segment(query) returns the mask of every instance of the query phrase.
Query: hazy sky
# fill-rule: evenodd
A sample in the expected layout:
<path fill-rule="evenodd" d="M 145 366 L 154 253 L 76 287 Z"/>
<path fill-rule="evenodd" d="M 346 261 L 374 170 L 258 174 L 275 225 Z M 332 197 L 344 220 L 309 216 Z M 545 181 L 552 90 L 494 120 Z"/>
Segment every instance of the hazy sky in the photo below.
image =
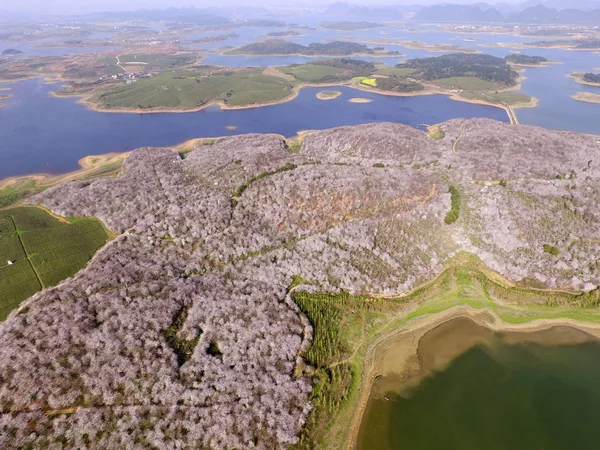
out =
<path fill-rule="evenodd" d="M 103 11 L 120 11 L 144 8 L 152 9 L 157 8 L 163 9 L 171 6 L 178 7 L 184 7 L 193 6 L 199 8 L 214 6 L 247 5 L 260 6 L 280 5 L 287 6 L 293 5 L 324 6 L 340 0 L 298 0 L 294 2 L 287 0 L 220 0 L 216 2 L 204 0 L 0 0 L 0 11 L 5 10 L 18 12 L 64 14 L 70 14 Z M 528 0 L 486 0 L 447 0 L 341 0 L 346 3 L 355 4 L 362 4 L 370 6 L 379 5 L 412 5 L 416 4 L 427 5 L 439 3 L 446 3 L 465 4 L 481 2 L 492 4 L 496 3 L 513 4 L 527 3 L 538 4 L 551 3 L 551 7 L 569 7 L 571 0 Z M 595 0 L 580 0 L 576 3 L 591 2 Z"/>
<path fill-rule="evenodd" d="M 220 0 L 216 2 L 193 0 L 0 0 L 0 10 L 64 14 L 100 11 L 131 10 L 141 8 L 166 8 L 170 6 L 180 7 L 185 6 L 194 6 L 200 8 L 211 6 L 240 5 L 254 5 L 258 6 L 281 5 L 327 5 L 337 0 L 301 0 L 294 2 L 287 0 Z M 473 3 L 477 0 L 381 0 L 377 1 L 343 0 L 347 3 L 372 5 L 377 4 L 422 4 L 445 3 Z M 504 0 L 503 3 L 518 3 L 525 0 Z"/>

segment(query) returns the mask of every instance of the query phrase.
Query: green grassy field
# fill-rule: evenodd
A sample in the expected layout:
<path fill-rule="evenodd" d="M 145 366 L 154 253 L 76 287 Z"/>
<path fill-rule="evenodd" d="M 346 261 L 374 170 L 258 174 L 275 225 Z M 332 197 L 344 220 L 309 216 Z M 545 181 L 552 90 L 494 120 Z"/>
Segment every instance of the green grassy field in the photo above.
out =
<path fill-rule="evenodd" d="M 458 306 L 488 311 L 507 323 L 517 324 L 539 319 L 552 319 L 565 318 L 588 322 L 600 323 L 600 290 L 585 293 L 539 290 L 513 286 L 485 267 L 476 256 L 462 252 L 447 263 L 447 268 L 437 277 L 406 295 L 379 297 L 375 295 L 350 295 L 346 293 L 309 293 L 298 291 L 292 292 L 292 298 L 310 322 L 314 331 L 313 341 L 302 357 L 315 369 L 312 373 L 314 385 L 311 397 L 313 408 L 300 435 L 300 442 L 292 448 L 306 450 L 315 448 L 334 449 L 345 447 L 359 398 L 357 388 L 362 384 L 371 345 L 380 339 L 407 325 L 410 321 L 423 316 L 437 314 Z"/>
<path fill-rule="evenodd" d="M 513 106 L 523 104 L 527 104 L 532 101 L 532 97 L 526 94 L 515 92 L 482 93 L 474 93 L 464 92 L 459 95 L 467 99 L 486 101 L 490 103 L 509 105 Z"/>
<path fill-rule="evenodd" d="M 284 67 L 280 68 L 281 72 L 294 76 L 297 80 L 306 82 L 317 83 L 326 77 L 336 77 L 344 75 L 344 69 L 324 65 L 312 64 L 303 64 L 301 65 Z"/>
<path fill-rule="evenodd" d="M 119 56 L 119 60 L 125 68 L 129 65 L 133 66 L 137 64 L 144 66 L 145 71 L 162 70 L 170 68 L 175 68 L 193 63 L 196 59 L 191 55 L 180 55 L 158 54 L 124 54 Z M 114 56 L 103 56 L 97 59 L 97 63 L 102 65 L 115 66 L 114 73 L 118 73 L 122 71 L 117 65 L 117 58 Z"/>
<path fill-rule="evenodd" d="M 234 72 L 230 71 L 209 75 L 188 71 L 169 71 L 150 78 L 141 79 L 135 83 L 123 85 L 95 94 L 89 101 L 102 108 L 111 109 L 146 109 L 157 108 L 190 109 L 200 107 L 213 102 L 221 101 L 229 106 L 245 106 L 276 101 L 283 99 L 292 93 L 293 87 L 288 81 L 282 78 L 262 74 L 262 69 Z"/>
<path fill-rule="evenodd" d="M 75 218 L 68 221 L 61 221 L 37 207 L 19 207 L 0 211 L 0 320 L 4 320 L 10 311 L 19 305 L 19 303 L 43 288 L 55 285 L 80 270 L 100 247 L 106 243 L 108 236 L 102 224 L 95 219 L 83 218 Z"/>
<path fill-rule="evenodd" d="M 472 77 L 452 77 L 448 78 L 444 78 L 431 81 L 432 84 L 439 86 L 456 89 L 460 89 L 473 92 L 496 90 L 502 88 L 499 84 Z"/>
<path fill-rule="evenodd" d="M 35 194 L 43 190 L 42 188 L 38 187 L 35 181 L 25 178 L 21 180 L 19 180 L 15 183 L 0 190 L 0 208 L 4 208 L 27 197 Z"/>

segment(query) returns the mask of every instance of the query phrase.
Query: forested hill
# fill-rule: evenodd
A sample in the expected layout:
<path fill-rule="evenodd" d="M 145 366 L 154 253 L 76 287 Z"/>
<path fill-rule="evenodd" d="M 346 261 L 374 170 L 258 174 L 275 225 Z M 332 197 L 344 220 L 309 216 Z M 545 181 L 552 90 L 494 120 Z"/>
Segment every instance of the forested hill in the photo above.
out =
<path fill-rule="evenodd" d="M 585 73 L 583 76 L 583 80 L 589 82 L 596 83 L 600 83 L 600 73 Z"/>
<path fill-rule="evenodd" d="M 441 273 L 450 257 L 466 251 L 514 284 L 590 291 L 571 300 L 577 311 L 598 306 L 600 235 L 600 150 L 597 136 L 560 132 L 481 119 L 445 121 L 433 135 L 404 125 L 385 123 L 340 128 L 307 134 L 301 146 L 272 135 L 252 134 L 197 142 L 184 159 L 173 149 L 145 148 L 131 153 L 119 177 L 61 183 L 28 200 L 67 217 L 97 216 L 117 235 L 79 273 L 54 288 L 41 291 L 0 324 L 0 448 L 120 448 L 315 449 L 340 405 L 356 385 L 356 368 L 345 360 L 351 356 L 335 335 L 324 335 L 320 325 L 343 319 L 330 302 L 312 310 L 314 329 L 299 308 L 306 312 L 310 303 L 295 303 L 298 293 L 368 293 L 365 310 L 346 303 L 348 317 L 381 317 L 375 309 L 388 303 L 370 293 L 403 293 Z M 315 341 L 333 354 L 339 365 L 320 358 L 303 359 Z M 454 285 L 462 293 L 466 286 L 462 279 Z M 526 311 L 519 302 L 518 322 Z M 553 304 L 542 303 L 547 313 Z"/>
<path fill-rule="evenodd" d="M 270 39 L 263 41 L 249 44 L 230 51 L 229 54 L 269 55 L 286 55 L 290 54 L 311 55 L 342 56 L 346 56 L 356 54 L 373 54 L 374 50 L 365 45 L 352 42 L 336 41 L 325 43 L 312 43 L 306 46 L 281 39 Z"/>
<path fill-rule="evenodd" d="M 514 85 L 518 77 L 518 73 L 511 68 L 504 59 L 490 55 L 480 54 L 454 53 L 435 57 L 411 59 L 397 65 L 396 68 L 411 68 L 417 70 L 411 74 L 411 77 L 423 80 L 432 80 L 453 77 L 474 77 L 489 81 L 496 82 L 508 86 Z"/>
<path fill-rule="evenodd" d="M 511 63 L 515 64 L 536 65 L 540 65 L 549 61 L 547 58 L 540 56 L 532 56 L 521 54 L 510 54 L 505 56 L 505 60 Z"/>

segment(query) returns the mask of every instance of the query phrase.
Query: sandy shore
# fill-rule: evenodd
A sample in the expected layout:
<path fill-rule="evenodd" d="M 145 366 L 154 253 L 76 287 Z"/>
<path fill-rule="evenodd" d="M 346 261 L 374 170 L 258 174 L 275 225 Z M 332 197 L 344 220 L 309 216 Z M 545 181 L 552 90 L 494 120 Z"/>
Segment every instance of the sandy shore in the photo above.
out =
<path fill-rule="evenodd" d="M 514 109 L 535 107 L 538 103 L 538 99 L 531 96 L 531 101 L 527 103 L 522 103 L 514 105 L 508 106 L 478 99 L 470 99 L 462 97 L 457 93 L 453 93 L 432 88 L 431 86 L 428 86 L 423 90 L 405 93 L 399 92 L 379 91 L 359 84 L 354 84 L 349 87 L 356 89 L 381 95 L 405 97 L 413 97 L 427 95 L 446 95 L 452 100 L 469 103 L 478 104 L 495 107 L 505 110 L 512 123 L 510 108 Z M 520 83 L 515 86 L 500 92 L 507 92 L 521 89 L 521 85 Z M 524 78 L 523 76 L 520 80 L 521 82 Z"/>
<path fill-rule="evenodd" d="M 60 175 L 44 174 L 36 174 L 11 177 L 0 181 L 0 189 L 4 189 L 22 181 L 31 181 L 35 182 L 37 187 L 51 186 L 64 181 L 74 180 L 90 174 L 104 165 L 118 163 L 124 161 L 130 152 L 123 153 L 110 153 L 102 155 L 93 155 L 87 156 L 79 160 L 79 164 L 81 168 L 75 171 Z"/>
<path fill-rule="evenodd" d="M 221 56 L 227 56 L 232 57 L 232 56 L 255 57 L 281 57 L 296 56 L 310 58 L 345 58 L 368 57 L 402 57 L 407 55 L 400 53 L 398 54 L 392 54 L 373 52 L 375 53 L 360 53 L 332 55 L 313 54 L 309 55 L 297 53 L 285 54 L 257 54 L 237 53 L 233 54 L 228 52 L 220 53 Z"/>
<path fill-rule="evenodd" d="M 451 51 L 475 54 L 480 53 L 482 51 L 469 47 L 454 46 L 457 48 L 448 48 L 447 44 L 428 44 L 418 41 L 409 41 L 403 40 L 399 41 L 395 41 L 384 39 L 368 39 L 354 38 L 350 37 L 348 40 L 359 43 L 377 45 L 394 45 L 416 50 L 423 50 L 432 53 L 445 53 Z M 386 56 L 407 56 L 404 54 L 400 54 L 398 55 L 383 55 Z M 366 56 L 374 56 L 372 55 L 363 55 Z"/>
<path fill-rule="evenodd" d="M 557 61 L 548 61 L 537 64 L 530 64 L 518 63 L 510 62 L 509 60 L 508 64 L 517 68 L 521 67 L 524 68 L 542 68 L 547 67 L 551 65 L 561 64 L 565 64 L 563 62 Z"/>
<path fill-rule="evenodd" d="M 596 103 L 600 104 L 600 94 L 596 94 L 587 92 L 579 92 L 571 96 L 572 99 L 589 103 Z"/>
<path fill-rule="evenodd" d="M 332 100 L 341 96 L 342 94 L 341 92 L 337 91 L 323 91 L 316 94 L 317 99 L 326 101 L 328 100 Z"/>
<path fill-rule="evenodd" d="M 426 89 L 407 93 L 384 91 L 373 89 L 350 81 L 320 84 L 302 83 L 294 87 L 288 96 L 281 99 L 269 102 L 257 103 L 240 106 L 230 106 L 220 101 L 211 102 L 195 108 L 181 109 L 176 109 L 161 107 L 151 109 L 127 108 L 105 109 L 89 101 L 93 95 L 87 94 L 79 95 L 75 94 L 61 95 L 53 92 L 49 94 L 58 97 L 83 97 L 77 102 L 92 110 L 98 112 L 143 114 L 164 113 L 184 113 L 197 112 L 207 108 L 217 106 L 223 110 L 236 110 L 257 108 L 285 103 L 293 100 L 298 96 L 301 89 L 305 87 L 336 87 L 345 86 L 364 91 L 382 95 L 411 97 L 415 96 L 440 94 L 449 96 L 453 100 L 496 107 L 506 110 L 510 120 L 511 114 L 509 108 L 503 105 L 489 102 L 484 100 L 463 98 L 457 93 L 448 92 L 431 85 L 426 85 Z M 268 75 L 278 76 L 287 80 L 288 76 L 275 68 L 267 68 L 263 73 L 269 71 Z M 531 101 L 527 103 L 512 105 L 513 109 L 525 107 L 535 107 L 538 101 L 534 96 Z M 506 92 L 521 89 L 521 81 L 526 78 L 522 75 L 516 85 L 497 92 Z"/>
<path fill-rule="evenodd" d="M 176 109 L 164 107 L 153 108 L 152 110 L 136 108 L 128 109 L 123 108 L 111 109 L 105 109 L 89 101 L 91 96 L 86 94 L 78 102 L 87 108 L 96 112 L 113 113 L 153 114 L 156 113 L 189 113 L 201 111 L 207 108 L 217 106 L 223 110 L 236 110 L 257 108 L 265 106 L 270 106 L 278 104 L 285 103 L 294 99 L 298 96 L 299 91 L 302 86 L 292 88 L 289 95 L 281 99 L 269 102 L 257 103 L 241 106 L 230 106 L 221 101 L 210 102 L 204 105 L 198 107 L 185 109 Z M 81 97 L 81 95 L 72 94 L 68 96 L 76 96 Z M 64 95 L 54 95 L 61 98 Z"/>
<path fill-rule="evenodd" d="M 372 99 L 356 97 L 357 98 L 352 98 L 348 100 L 348 102 L 353 103 L 370 103 L 373 101 Z"/>
<path fill-rule="evenodd" d="M 600 324 L 579 322 L 571 319 L 541 319 L 522 324 L 510 324 L 503 321 L 490 309 L 476 310 L 461 306 L 452 308 L 438 314 L 421 316 L 411 321 L 405 326 L 383 336 L 370 345 L 366 354 L 364 370 L 351 425 L 344 448 L 350 450 L 356 448 L 360 425 L 371 394 L 373 383 L 377 377 L 401 377 L 410 382 L 416 382 L 433 368 L 442 367 L 480 341 L 483 334 L 491 331 L 507 333 L 507 342 L 531 341 L 553 345 L 564 343 L 581 342 L 593 337 L 600 338 Z M 435 352 L 429 351 L 426 357 L 418 352 L 422 341 L 432 330 L 457 319 L 468 319 L 481 329 L 476 333 L 470 332 L 460 337 L 458 346 L 440 339 L 428 345 L 435 347 Z M 561 338 L 552 337 L 549 341 L 546 331 L 555 327 L 566 327 Z"/>
<path fill-rule="evenodd" d="M 600 83 L 590 82 L 584 80 L 583 77 L 584 73 L 572 73 L 568 75 L 567 76 L 572 79 L 578 83 L 585 85 L 597 87 L 600 87 Z"/>

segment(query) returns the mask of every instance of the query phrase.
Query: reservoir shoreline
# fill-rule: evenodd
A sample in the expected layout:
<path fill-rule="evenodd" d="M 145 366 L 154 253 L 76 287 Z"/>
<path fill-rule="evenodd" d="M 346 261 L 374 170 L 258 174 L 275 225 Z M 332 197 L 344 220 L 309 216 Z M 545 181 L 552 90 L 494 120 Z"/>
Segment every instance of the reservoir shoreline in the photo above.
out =
<path fill-rule="evenodd" d="M 303 83 L 293 88 L 290 95 L 278 100 L 238 106 L 230 106 L 221 101 L 213 101 L 194 108 L 178 109 L 166 107 L 157 107 L 152 109 L 130 108 L 104 108 L 90 101 L 94 94 L 61 94 L 56 91 L 49 93 L 54 98 L 80 98 L 77 102 L 92 111 L 106 113 L 147 114 L 182 113 L 189 113 L 198 112 L 211 107 L 218 107 L 222 110 L 241 110 L 258 108 L 286 103 L 295 99 L 303 88 L 346 87 L 385 96 L 404 97 L 416 97 L 430 95 L 444 95 L 455 101 L 489 106 L 505 110 L 510 121 L 514 123 L 508 106 L 477 99 L 467 99 L 455 93 L 429 87 L 421 91 L 408 92 L 404 93 L 400 92 L 383 91 L 366 88 L 350 81 L 345 82 L 320 84 Z M 512 109 L 523 108 L 532 108 L 538 105 L 538 99 L 531 96 L 531 102 L 513 105 Z M 522 85 L 517 85 L 502 91 L 512 91 L 520 89 Z"/>
<path fill-rule="evenodd" d="M 514 332 L 532 334 L 546 331 L 556 327 L 566 327 L 585 333 L 595 338 L 600 338 L 600 324 L 576 321 L 571 319 L 538 319 L 522 324 L 513 324 L 505 322 L 490 309 L 477 310 L 469 307 L 457 306 L 437 314 L 418 317 L 410 321 L 406 327 L 399 328 L 379 338 L 368 347 L 364 364 L 364 371 L 362 375 L 352 419 L 346 442 L 343 448 L 353 450 L 358 448 L 361 425 L 371 396 L 374 381 L 380 376 L 399 375 L 409 373 L 414 375 L 410 379 L 423 375 L 427 368 L 423 368 L 419 359 L 419 347 L 424 336 L 435 329 L 454 320 L 461 319 L 469 319 L 477 325 L 493 332 L 510 333 Z M 385 358 L 394 348 L 394 360 L 390 361 Z"/>

